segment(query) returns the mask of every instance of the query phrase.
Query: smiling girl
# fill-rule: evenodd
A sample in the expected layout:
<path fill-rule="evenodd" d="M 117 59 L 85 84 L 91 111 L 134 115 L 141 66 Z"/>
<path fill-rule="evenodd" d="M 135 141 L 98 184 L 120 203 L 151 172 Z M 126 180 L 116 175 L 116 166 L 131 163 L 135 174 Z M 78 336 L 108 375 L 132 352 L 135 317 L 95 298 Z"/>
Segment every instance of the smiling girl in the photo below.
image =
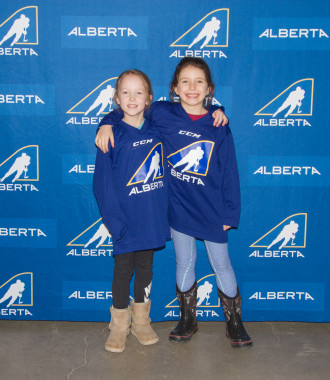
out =
<path fill-rule="evenodd" d="M 163 145 L 157 128 L 149 121 L 144 119 L 145 108 L 149 108 L 152 98 L 152 88 L 148 77 L 140 70 L 128 70 L 121 74 L 116 83 L 115 100 L 123 112 L 124 117 L 114 125 L 113 131 L 116 141 L 116 148 L 109 147 L 108 152 L 104 154 L 99 148 L 97 153 L 93 183 L 93 188 L 104 223 L 112 235 L 113 249 L 115 263 L 112 290 L 113 305 L 111 310 L 110 334 L 105 346 L 106 350 L 113 352 L 122 352 L 125 347 L 126 338 L 131 330 L 141 344 L 148 345 L 156 343 L 159 339 L 151 327 L 149 315 L 151 303 L 149 299 L 152 279 L 152 270 L 154 250 L 164 246 L 169 237 L 167 210 L 168 199 Z M 130 281 L 135 271 L 134 290 L 134 299 L 129 307 Z"/>
<path fill-rule="evenodd" d="M 214 129 L 214 121 L 208 109 L 214 95 L 214 86 L 209 67 L 202 58 L 185 57 L 176 67 L 171 84 L 170 93 L 172 100 L 178 95 L 180 102 L 156 102 L 152 104 L 148 117 L 155 122 L 164 140 L 167 152 L 167 158 L 170 169 L 169 204 L 169 221 L 176 254 L 176 287 L 181 313 L 179 324 L 170 334 L 169 339 L 175 342 L 189 340 L 198 329 L 196 317 L 197 291 L 197 284 L 195 276 L 195 265 L 197 256 L 196 238 L 204 241 L 209 261 L 215 275 L 220 299 L 227 323 L 226 334 L 233 348 L 247 348 L 252 346 L 252 340 L 246 332 L 241 320 L 241 299 L 228 251 L 228 230 L 238 226 L 240 211 L 240 192 L 238 171 L 232 134 L 228 126 Z M 96 143 L 104 149 L 112 137 L 109 125 L 122 116 L 119 112 L 112 112 L 101 121 L 100 125 L 104 125 L 96 138 Z"/>

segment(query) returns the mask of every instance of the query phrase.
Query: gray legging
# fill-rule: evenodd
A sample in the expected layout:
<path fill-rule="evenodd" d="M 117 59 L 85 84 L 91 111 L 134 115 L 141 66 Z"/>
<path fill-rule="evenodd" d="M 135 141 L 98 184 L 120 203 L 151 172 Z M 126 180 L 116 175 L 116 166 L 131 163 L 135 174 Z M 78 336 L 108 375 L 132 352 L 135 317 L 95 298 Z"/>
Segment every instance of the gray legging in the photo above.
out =
<path fill-rule="evenodd" d="M 195 265 L 197 256 L 196 243 L 196 239 L 193 237 L 177 231 L 171 228 L 171 232 L 173 240 L 176 256 L 176 277 L 177 285 L 180 291 L 185 292 L 191 288 L 195 281 Z M 230 297 L 235 297 L 237 293 L 237 284 L 235 274 L 232 267 L 228 252 L 228 243 L 217 243 L 204 240 L 205 245 L 210 264 L 214 272 L 218 288 L 226 295 Z"/>

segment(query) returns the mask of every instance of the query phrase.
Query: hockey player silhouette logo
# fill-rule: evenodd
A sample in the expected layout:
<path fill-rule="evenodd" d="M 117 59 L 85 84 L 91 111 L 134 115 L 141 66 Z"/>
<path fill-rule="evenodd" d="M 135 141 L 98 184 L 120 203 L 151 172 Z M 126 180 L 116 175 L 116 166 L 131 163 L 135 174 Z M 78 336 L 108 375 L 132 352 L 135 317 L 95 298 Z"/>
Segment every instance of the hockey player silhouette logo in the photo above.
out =
<path fill-rule="evenodd" d="M 147 183 L 150 177 L 152 176 L 152 180 L 153 182 L 158 175 L 158 179 L 161 175 L 160 159 L 160 155 L 156 149 L 151 159 L 151 161 L 148 172 L 143 182 L 146 183 Z"/>
<path fill-rule="evenodd" d="M 105 89 L 101 90 L 99 94 L 93 103 L 85 113 L 85 115 L 88 115 L 91 111 L 100 106 L 99 110 L 96 114 L 97 116 L 107 109 L 106 108 L 109 104 L 109 109 L 106 111 L 110 112 L 112 108 L 113 102 L 113 98 L 115 91 L 115 90 L 111 85 L 107 85 Z"/>
<path fill-rule="evenodd" d="M 38 181 L 39 179 L 38 146 L 32 145 L 21 148 L 8 158 L 0 164 L 0 182 L 9 181 L 13 183 L 17 181 Z"/>
<path fill-rule="evenodd" d="M 197 306 L 201 306 L 204 301 L 205 301 L 205 305 L 209 306 L 210 305 L 209 301 L 210 295 L 213 289 L 213 285 L 208 281 L 205 281 L 204 284 L 198 286 L 197 297 Z"/>
<path fill-rule="evenodd" d="M 97 116 L 106 114 L 113 109 L 113 98 L 115 91 L 115 83 L 118 77 L 113 77 L 103 82 L 94 89 L 88 94 L 84 97 L 67 112 L 69 114 L 82 114 L 86 116 L 92 114 L 93 116 Z"/>
<path fill-rule="evenodd" d="M 201 49 L 213 47 L 227 47 L 228 45 L 229 9 L 224 8 L 215 10 L 209 13 L 200 20 L 186 32 L 169 46 L 174 47 L 186 47 L 189 49 L 194 48 Z"/>
<path fill-rule="evenodd" d="M 217 289 L 216 279 L 214 274 L 210 274 L 200 278 L 197 282 L 198 286 L 197 293 L 197 306 L 200 310 L 200 308 L 216 308 L 220 307 L 220 301 L 217 292 L 212 290 Z M 174 298 L 170 303 L 165 306 L 166 308 L 170 308 L 174 307 L 178 309 L 179 305 L 177 298 Z"/>
<path fill-rule="evenodd" d="M 206 176 L 208 171 L 210 159 L 213 151 L 214 143 L 210 141 L 198 141 L 198 142 L 191 144 L 176 152 L 168 156 L 168 161 L 173 168 L 182 173 L 187 172 L 193 174 L 197 174 Z"/>
<path fill-rule="evenodd" d="M 84 246 L 84 248 L 87 248 L 89 245 L 98 240 L 98 242 L 96 246 L 96 248 L 98 248 L 106 241 L 107 241 L 106 245 L 110 245 L 111 241 L 111 235 L 105 225 L 102 223 L 97 230 L 89 240 Z"/>
<path fill-rule="evenodd" d="M 204 152 L 199 145 L 195 149 L 191 149 L 182 159 L 173 166 L 173 168 L 184 165 L 183 170 L 182 168 L 181 173 L 183 173 L 187 171 L 192 168 L 194 172 L 198 172 L 199 163 L 202 158 L 203 158 Z"/>
<path fill-rule="evenodd" d="M 297 245 L 294 242 L 294 240 L 298 231 L 299 227 L 299 225 L 292 220 L 291 219 L 290 223 L 285 225 L 280 233 L 272 242 L 267 248 L 268 249 L 269 249 L 279 242 L 283 241 L 282 242 L 278 249 L 282 249 L 285 245 L 286 247 L 291 239 L 291 246 Z"/>
<path fill-rule="evenodd" d="M 297 116 L 312 116 L 313 102 L 314 79 L 310 78 L 306 78 L 298 81 L 292 84 L 257 112 L 255 115 L 267 115 L 273 117 L 283 117 L 285 118 Z"/>
<path fill-rule="evenodd" d="M 27 29 L 29 26 L 30 19 L 23 14 L 21 14 L 21 16 L 15 20 L 7 33 L 2 39 L 0 42 L 0 46 L 7 40 L 14 36 L 10 45 L 11 46 L 18 42 L 22 35 L 24 36 L 23 38 L 23 42 L 27 42 L 26 35 L 27 37 Z"/>
<path fill-rule="evenodd" d="M 32 282 L 33 284 L 33 274 L 29 272 L 25 273 L 21 273 L 16 275 L 9 280 L 7 282 L 0 286 L 0 304 L 4 303 L 7 308 L 14 306 L 33 306 Z"/>
<path fill-rule="evenodd" d="M 220 21 L 216 17 L 212 17 L 212 19 L 204 24 L 204 25 L 202 29 L 198 35 L 188 47 L 188 49 L 189 49 L 198 42 L 204 39 L 204 41 L 200 47 L 200 49 L 203 49 L 211 40 L 213 36 L 213 40 L 212 45 L 216 45 L 217 44 L 216 39 L 218 32 L 220 28 Z"/>
<path fill-rule="evenodd" d="M 7 19 L 0 25 L 0 46 L 7 42 L 12 46 L 21 44 L 28 45 L 33 45 L 38 44 L 38 8 L 35 6 L 29 6 L 21 9 L 17 11 Z"/>
<path fill-rule="evenodd" d="M 249 247 L 257 247 L 271 249 L 283 249 L 294 248 L 306 248 L 307 222 L 307 213 L 298 213 L 300 214 L 295 214 L 288 217 L 269 231 Z"/>
<path fill-rule="evenodd" d="M 15 175 L 12 180 L 12 182 L 15 182 L 22 174 L 24 171 L 24 179 L 28 178 L 27 174 L 28 170 L 28 166 L 30 165 L 30 161 L 31 157 L 27 155 L 27 154 L 23 152 L 22 155 L 16 158 L 13 164 L 7 172 L 0 180 L 2 182 L 8 177 L 15 173 Z"/>
<path fill-rule="evenodd" d="M 274 117 L 281 112 L 286 109 L 288 108 L 290 109 L 286 112 L 285 117 L 289 117 L 287 116 L 293 113 L 293 112 L 296 108 L 298 105 L 297 112 L 298 114 L 302 112 L 300 108 L 302 105 L 302 100 L 304 99 L 305 95 L 305 90 L 304 90 L 299 86 L 297 86 L 295 90 L 290 92 L 289 96 L 287 98 L 284 102 L 273 115 L 273 117 Z"/>
<path fill-rule="evenodd" d="M 85 248 L 90 248 L 93 243 L 96 244 L 96 248 L 112 246 L 112 237 L 110 233 L 102 221 L 102 217 L 86 229 L 70 242 L 66 246 L 79 246 Z"/>
<path fill-rule="evenodd" d="M 128 186 L 134 185 L 138 183 L 147 183 L 152 182 L 163 177 L 164 176 L 163 155 L 163 148 L 161 143 L 159 143 L 153 147 L 143 162 L 139 167 L 130 180 L 127 185 Z"/>
<path fill-rule="evenodd" d="M 5 294 L 0 300 L 0 303 L 10 300 L 6 307 L 10 307 L 18 298 L 18 303 L 20 304 L 24 303 L 20 300 L 22 299 L 22 294 L 25 289 L 25 285 L 22 281 L 18 279 L 15 283 L 11 284 L 9 288 Z"/>

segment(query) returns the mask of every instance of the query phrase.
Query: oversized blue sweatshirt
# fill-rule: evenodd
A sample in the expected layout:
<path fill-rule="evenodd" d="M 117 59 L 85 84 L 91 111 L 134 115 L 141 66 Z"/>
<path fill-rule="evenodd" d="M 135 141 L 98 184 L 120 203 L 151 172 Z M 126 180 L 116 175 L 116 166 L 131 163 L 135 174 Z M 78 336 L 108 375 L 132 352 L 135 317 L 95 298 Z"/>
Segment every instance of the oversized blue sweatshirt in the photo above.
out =
<path fill-rule="evenodd" d="M 200 119 L 193 121 L 179 103 L 161 102 L 153 102 L 148 117 L 155 122 L 163 138 L 167 154 L 167 160 L 170 167 L 169 196 L 169 218 L 170 226 L 176 230 L 194 237 L 220 243 L 228 242 L 228 232 L 223 230 L 223 225 L 238 227 L 240 213 L 240 193 L 239 178 L 233 138 L 229 126 L 213 128 L 213 119 L 210 112 Z M 114 111 L 104 117 L 100 124 L 112 124 L 121 117 L 120 112 Z"/>
<path fill-rule="evenodd" d="M 99 206 L 103 221 L 112 235 L 114 255 L 130 252 L 158 248 L 164 246 L 166 241 L 170 239 L 168 220 L 167 214 L 168 210 L 168 195 L 167 170 L 165 163 L 166 158 L 162 141 L 158 129 L 146 119 L 140 130 L 120 120 L 114 126 L 113 130 L 116 143 L 115 149 L 109 146 L 109 152 L 105 154 L 98 148 L 93 181 L 93 190 Z"/>

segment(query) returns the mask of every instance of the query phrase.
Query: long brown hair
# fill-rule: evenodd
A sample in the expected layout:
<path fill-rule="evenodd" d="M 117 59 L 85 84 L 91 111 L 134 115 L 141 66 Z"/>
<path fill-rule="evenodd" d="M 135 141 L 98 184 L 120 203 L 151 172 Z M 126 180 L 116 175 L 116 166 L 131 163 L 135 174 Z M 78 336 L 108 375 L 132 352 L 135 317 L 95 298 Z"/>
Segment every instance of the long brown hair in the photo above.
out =
<path fill-rule="evenodd" d="M 184 57 L 179 63 L 176 68 L 171 82 L 170 89 L 170 98 L 173 102 L 176 95 L 174 89 L 178 84 L 179 76 L 182 70 L 188 66 L 192 66 L 200 69 L 204 72 L 207 84 L 210 89 L 210 92 L 205 101 L 205 106 L 208 107 L 211 103 L 214 95 L 215 87 L 214 83 L 211 76 L 211 72 L 209 67 L 205 61 L 201 58 L 197 57 Z"/>

